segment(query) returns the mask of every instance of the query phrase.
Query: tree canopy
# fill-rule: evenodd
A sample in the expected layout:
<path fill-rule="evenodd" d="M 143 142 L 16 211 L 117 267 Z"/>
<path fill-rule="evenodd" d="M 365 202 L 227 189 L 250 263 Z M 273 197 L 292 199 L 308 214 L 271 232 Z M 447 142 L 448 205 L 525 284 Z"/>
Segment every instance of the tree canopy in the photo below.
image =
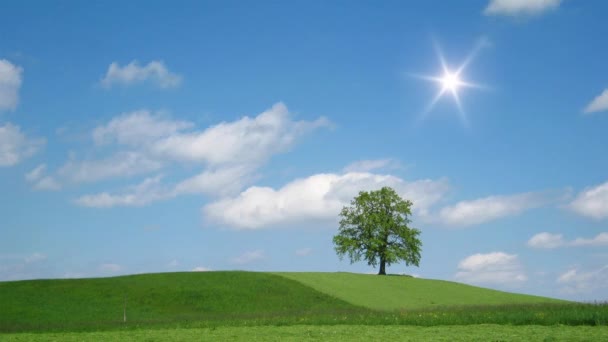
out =
<path fill-rule="evenodd" d="M 349 206 L 345 206 L 340 212 L 339 232 L 333 239 L 336 251 L 341 260 L 347 254 L 352 264 L 364 258 L 371 267 L 380 266 L 378 275 L 386 275 L 386 266 L 403 260 L 407 266 L 412 265 L 419 266 L 422 242 L 419 238 L 420 230 L 409 227 L 412 202 L 401 198 L 391 187 L 384 187 L 375 191 L 361 191 L 351 202 Z"/>

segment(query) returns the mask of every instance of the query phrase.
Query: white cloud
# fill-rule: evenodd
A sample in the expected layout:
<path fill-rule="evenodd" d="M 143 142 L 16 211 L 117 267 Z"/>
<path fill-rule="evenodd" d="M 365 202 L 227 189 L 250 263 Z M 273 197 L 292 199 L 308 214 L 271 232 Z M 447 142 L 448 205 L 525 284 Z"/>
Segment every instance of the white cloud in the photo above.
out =
<path fill-rule="evenodd" d="M 238 164 L 249 164 L 258 165 L 266 161 L 270 156 L 287 150 L 291 147 L 298 137 L 316 128 L 330 126 L 329 121 L 323 117 L 311 122 L 307 121 L 291 121 L 287 107 L 282 103 L 277 103 L 270 109 L 253 118 L 245 117 L 233 122 L 222 122 L 203 131 L 178 134 L 157 141 L 152 147 L 152 151 L 156 154 L 173 160 L 184 161 L 204 162 L 208 165 L 213 167 Z"/>
<path fill-rule="evenodd" d="M 577 274 L 577 270 L 575 269 L 570 269 L 559 276 L 557 280 L 558 283 L 566 283 L 571 281 L 575 279 Z"/>
<path fill-rule="evenodd" d="M 22 75 L 23 69 L 20 67 L 15 65 L 4 59 L 0 59 L 0 111 L 7 110 L 13 110 L 16 108 L 19 101 L 19 95 L 18 93 L 22 83 Z"/>
<path fill-rule="evenodd" d="M 124 193 L 112 194 L 105 192 L 92 195 L 84 195 L 75 200 L 76 204 L 87 207 L 100 208 L 108 208 L 118 206 L 142 206 L 152 202 L 168 198 L 174 194 L 161 186 L 161 176 L 147 178 L 139 184 L 128 188 Z"/>
<path fill-rule="evenodd" d="M 186 121 L 172 120 L 162 113 L 151 113 L 145 109 L 121 114 L 108 122 L 95 128 L 91 134 L 97 148 L 112 147 L 119 149 L 114 154 L 102 159 L 77 160 L 72 157 L 57 172 L 55 179 L 74 183 L 99 181 L 112 178 L 126 177 L 149 173 L 171 166 L 174 162 L 203 164 L 202 172 L 175 184 L 162 187 L 163 194 L 158 191 L 134 194 L 132 189 L 125 189 L 118 194 L 106 192 L 96 195 L 83 196 L 79 202 L 85 205 L 99 206 L 142 205 L 157 200 L 171 198 L 182 194 L 201 193 L 213 196 L 226 196 L 236 194 L 257 178 L 256 170 L 275 154 L 287 151 L 299 137 L 317 128 L 330 126 L 329 120 L 322 118 L 312 121 L 294 121 L 284 104 L 278 103 L 254 118 L 246 117 L 230 122 L 223 122 L 203 130 L 195 130 L 193 124 Z"/>
<path fill-rule="evenodd" d="M 182 181 L 175 186 L 175 191 L 177 194 L 198 193 L 223 196 L 237 194 L 252 178 L 252 167 L 243 165 L 238 165 L 212 170 L 207 170 L 197 175 Z"/>
<path fill-rule="evenodd" d="M 101 85 L 106 88 L 109 88 L 116 84 L 125 85 L 125 86 L 148 81 L 155 84 L 161 88 L 173 88 L 179 86 L 182 81 L 182 76 L 169 71 L 162 61 L 152 61 L 143 67 L 135 60 L 122 67 L 116 62 L 111 63 L 105 75 L 101 81 Z"/>
<path fill-rule="evenodd" d="M 529 247 L 536 248 L 541 248 L 550 249 L 560 247 L 565 245 L 562 234 L 552 234 L 547 232 L 543 232 L 533 236 L 527 243 Z"/>
<path fill-rule="evenodd" d="M 173 135 L 185 129 L 193 128 L 193 124 L 186 121 L 169 120 L 160 113 L 153 114 L 149 111 L 144 109 L 122 114 L 114 118 L 106 124 L 95 128 L 92 133 L 93 139 L 97 145 L 103 145 L 113 143 L 124 145 L 139 146 L 147 144 Z"/>
<path fill-rule="evenodd" d="M 176 134 L 181 130 L 193 127 L 191 123 L 184 121 L 175 121 L 164 118 L 161 113 L 152 114 L 145 109 L 132 112 L 124 113 L 112 119 L 106 124 L 96 127 L 92 133 L 93 140 L 97 146 L 110 145 L 127 146 L 129 150 L 121 150 L 108 157 L 100 159 L 78 160 L 72 158 L 63 165 L 57 172 L 57 176 L 66 181 L 78 183 L 85 182 L 93 182 L 113 178 L 128 177 L 157 171 L 165 166 L 167 162 L 161 158 L 152 155 L 146 150 L 150 144 L 162 139 Z"/>
<path fill-rule="evenodd" d="M 206 267 L 200 266 L 198 266 L 194 268 L 193 267 L 192 272 L 205 272 L 212 271 L 212 269 Z"/>
<path fill-rule="evenodd" d="M 246 116 L 231 122 L 223 122 L 200 131 L 192 130 L 193 124 L 186 121 L 169 120 L 159 113 L 153 114 L 146 110 L 124 113 L 105 124 L 94 129 L 92 136 L 97 145 L 115 144 L 137 149 L 141 152 L 158 159 L 202 163 L 212 167 L 249 164 L 258 165 L 265 162 L 271 155 L 288 150 L 300 136 L 316 128 L 330 126 L 329 121 L 322 117 L 314 121 L 294 121 L 284 103 L 277 103 L 267 110 L 252 118 Z"/>
<path fill-rule="evenodd" d="M 82 272 L 73 272 L 69 271 L 62 274 L 60 278 L 67 279 L 74 279 L 83 278 L 87 277 L 87 274 Z"/>
<path fill-rule="evenodd" d="M 570 245 L 575 246 L 608 246 L 608 232 L 603 232 L 596 235 L 593 239 L 578 238 L 574 240 L 570 243 Z"/>
<path fill-rule="evenodd" d="M 252 251 L 246 252 L 239 256 L 232 259 L 232 263 L 242 265 L 247 264 L 264 259 L 265 258 L 265 254 L 263 250 L 256 250 Z"/>
<path fill-rule="evenodd" d="M 608 182 L 593 187 L 587 188 L 579 193 L 575 198 L 567 207 L 580 215 L 599 220 L 608 218 Z"/>
<path fill-rule="evenodd" d="M 62 185 L 58 183 L 53 177 L 49 176 L 45 176 L 36 182 L 32 187 L 36 190 L 42 190 L 51 191 L 60 190 Z"/>
<path fill-rule="evenodd" d="M 483 14 L 490 15 L 507 15 L 511 16 L 530 15 L 536 15 L 559 7 L 561 0 L 491 0 L 485 9 Z"/>
<path fill-rule="evenodd" d="M 413 212 L 423 218 L 428 219 L 429 211 L 432 206 L 440 202 L 446 195 L 450 187 L 446 178 L 442 178 L 437 180 L 426 179 L 413 181 L 414 182 L 406 182 L 401 185 L 394 188 L 400 196 L 413 202 Z"/>
<path fill-rule="evenodd" d="M 312 249 L 310 248 L 303 248 L 296 250 L 295 253 L 298 256 L 309 256 L 312 251 Z"/>
<path fill-rule="evenodd" d="M 601 94 L 596 97 L 588 104 L 584 110 L 584 113 L 590 113 L 608 110 L 608 89 L 605 89 Z"/>
<path fill-rule="evenodd" d="M 25 179 L 28 181 L 32 182 L 41 179 L 44 174 L 46 169 L 46 165 L 44 164 L 40 164 L 35 168 L 25 175 Z"/>
<path fill-rule="evenodd" d="M 175 267 L 179 266 L 179 264 L 178 260 L 175 259 L 171 261 L 166 265 L 171 268 L 175 268 Z"/>
<path fill-rule="evenodd" d="M 485 223 L 491 221 L 501 218 L 520 214 L 526 210 L 542 206 L 547 203 L 547 199 L 543 194 L 537 193 L 524 193 L 515 195 L 501 196 L 491 196 L 469 201 L 463 201 L 459 202 L 454 205 L 442 208 L 439 213 L 439 220 L 446 225 L 457 226 L 467 226 Z"/>
<path fill-rule="evenodd" d="M 59 177 L 76 183 L 89 182 L 93 182 L 111 178 L 116 178 L 132 176 L 147 173 L 158 170 L 163 167 L 163 162 L 136 151 L 122 151 L 104 159 L 79 161 L 75 160 L 70 160 L 59 169 L 57 173 Z"/>
<path fill-rule="evenodd" d="M 21 161 L 31 156 L 41 149 L 46 143 L 45 139 L 39 138 L 29 138 L 24 135 L 18 126 L 12 125 L 11 123 L 0 125 L 0 167 L 7 166 L 12 166 L 17 164 Z"/>
<path fill-rule="evenodd" d="M 60 190 L 61 186 L 53 177 L 45 175 L 46 169 L 46 164 L 41 164 L 26 174 L 25 177 L 26 181 L 32 184 L 35 190 Z"/>
<path fill-rule="evenodd" d="M 124 268 L 120 265 L 111 263 L 104 263 L 99 266 L 99 271 L 107 273 L 116 273 L 122 270 Z"/>
<path fill-rule="evenodd" d="M 528 246 L 535 248 L 545 248 L 549 249 L 552 248 L 572 246 L 572 247 L 591 246 L 608 246 L 608 232 L 603 232 L 590 239 L 586 238 L 577 238 L 571 241 L 564 241 L 562 234 L 553 234 L 544 232 L 534 235 L 528 242 Z"/>
<path fill-rule="evenodd" d="M 458 271 L 455 276 L 457 280 L 475 284 L 498 284 L 517 285 L 526 281 L 527 277 L 520 263 L 517 255 L 508 254 L 501 252 L 494 252 L 486 254 L 474 254 L 462 260 L 458 266 Z"/>
<path fill-rule="evenodd" d="M 565 272 L 558 277 L 557 282 L 563 286 L 560 291 L 565 294 L 589 294 L 599 289 L 608 289 L 608 265 L 607 265 L 596 270 L 586 271 L 582 271 L 577 268 L 573 268 Z"/>
<path fill-rule="evenodd" d="M 212 220 L 239 229 L 256 229 L 318 221 L 332 222 L 336 220 L 342 207 L 346 205 L 361 191 L 376 190 L 384 186 L 392 187 L 404 198 L 411 200 L 414 204 L 413 208 L 415 213 L 426 213 L 429 207 L 441 199 L 447 190 L 448 185 L 446 180 L 420 180 L 413 182 L 406 182 L 399 178 L 389 175 L 380 175 L 368 173 L 347 173 L 343 174 L 318 174 L 306 178 L 294 180 L 277 190 L 269 187 L 251 187 L 233 198 L 225 198 L 209 204 L 203 208 L 204 215 Z"/>
<path fill-rule="evenodd" d="M 342 170 L 347 173 L 350 172 L 370 172 L 374 170 L 383 169 L 392 169 L 401 168 L 398 162 L 392 159 L 378 159 L 376 160 L 361 160 L 350 164 Z"/>

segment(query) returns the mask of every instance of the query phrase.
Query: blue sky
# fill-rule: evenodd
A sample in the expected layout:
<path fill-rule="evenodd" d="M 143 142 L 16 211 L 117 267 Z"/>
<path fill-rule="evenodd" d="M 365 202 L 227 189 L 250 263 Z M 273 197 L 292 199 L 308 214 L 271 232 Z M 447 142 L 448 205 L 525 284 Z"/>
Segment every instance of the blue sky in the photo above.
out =
<path fill-rule="evenodd" d="M 377 272 L 365 264 L 338 260 L 332 245 L 340 208 L 360 191 L 390 186 L 414 203 L 413 226 L 422 230 L 423 252 L 420 268 L 392 265 L 387 271 L 469 283 L 498 289 L 580 300 L 608 300 L 608 89 L 606 4 L 602 1 L 516 0 L 487 0 L 448 4 L 442 1 L 408 2 L 297 1 L 287 2 L 150 2 L 146 4 L 115 2 L 4 2 L 0 18 L 0 280 L 104 276 L 148 272 L 213 270 Z M 458 106 L 450 88 L 430 106 L 445 85 L 423 77 L 443 77 L 442 56 L 450 74 L 469 61 L 456 77 L 476 87 L 454 87 L 462 106 Z"/>

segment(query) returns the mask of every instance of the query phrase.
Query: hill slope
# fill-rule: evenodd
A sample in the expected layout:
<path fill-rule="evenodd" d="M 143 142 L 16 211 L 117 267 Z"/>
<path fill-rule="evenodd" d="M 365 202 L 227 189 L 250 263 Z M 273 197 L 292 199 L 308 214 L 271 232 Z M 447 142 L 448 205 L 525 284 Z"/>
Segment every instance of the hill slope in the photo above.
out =
<path fill-rule="evenodd" d="M 297 281 L 314 289 L 343 300 L 352 304 L 378 310 L 417 309 L 439 306 L 478 305 L 521 304 L 540 303 L 563 303 L 565 302 L 549 298 L 510 293 L 483 288 L 447 281 L 424 279 L 402 276 L 383 276 L 349 273 L 287 272 L 277 274 Z"/>
<path fill-rule="evenodd" d="M 12 282 L 0 282 L 0 331 L 44 330 L 48 328 L 73 328 L 111 325 L 122 322 L 126 295 L 128 322 L 176 322 L 199 321 L 211 319 L 245 319 L 276 315 L 302 315 L 327 312 L 364 310 L 315 290 L 296 281 L 268 273 L 237 272 L 201 272 L 146 274 L 108 278 L 18 281 Z"/>
<path fill-rule="evenodd" d="M 267 322 L 274 324 L 288 324 L 353 322 L 394 323 L 396 318 L 408 323 L 422 324 L 416 318 L 371 310 L 419 309 L 439 306 L 550 303 L 559 301 L 547 298 L 513 294 L 444 281 L 411 278 L 400 276 L 381 276 L 346 273 L 266 273 L 233 271 L 229 272 L 199 272 L 146 274 L 108 278 L 40 280 L 0 282 L 0 332 L 17 331 L 85 330 L 157 324 L 163 325 L 240 324 Z M 127 325 L 123 324 L 123 311 L 126 298 Z M 446 320 L 452 325 L 454 320 Z"/>

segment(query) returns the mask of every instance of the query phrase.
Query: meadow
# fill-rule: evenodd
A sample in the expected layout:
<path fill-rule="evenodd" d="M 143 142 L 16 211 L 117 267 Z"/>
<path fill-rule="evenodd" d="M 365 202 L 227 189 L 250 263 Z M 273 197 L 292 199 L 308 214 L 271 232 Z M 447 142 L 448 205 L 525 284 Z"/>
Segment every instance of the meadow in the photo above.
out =
<path fill-rule="evenodd" d="M 243 327 L 225 326 L 214 328 L 170 329 L 144 329 L 124 331 L 110 331 L 78 333 L 49 333 L 41 334 L 31 333 L 0 335 L 0 340 L 9 341 L 147 341 L 303 341 L 311 340 L 320 341 L 485 341 L 605 341 L 608 331 L 607 327 L 571 326 L 533 326 L 483 325 L 425 327 L 413 326 L 383 326 L 349 325 L 322 326 L 314 325 L 294 325 L 292 326 L 265 326 Z"/>
<path fill-rule="evenodd" d="M 41 340 L 190 340 L 196 337 L 205 339 L 298 340 L 309 338 L 336 340 L 357 340 L 406 338 L 439 340 L 444 337 L 454 340 L 486 340 L 490 337 L 504 336 L 504 340 L 597 340 L 608 335 L 608 305 L 575 303 L 548 298 L 503 292 L 451 282 L 399 276 L 381 276 L 345 273 L 271 273 L 230 271 L 149 274 L 104 278 L 0 282 L 0 339 L 14 341 Z"/>

